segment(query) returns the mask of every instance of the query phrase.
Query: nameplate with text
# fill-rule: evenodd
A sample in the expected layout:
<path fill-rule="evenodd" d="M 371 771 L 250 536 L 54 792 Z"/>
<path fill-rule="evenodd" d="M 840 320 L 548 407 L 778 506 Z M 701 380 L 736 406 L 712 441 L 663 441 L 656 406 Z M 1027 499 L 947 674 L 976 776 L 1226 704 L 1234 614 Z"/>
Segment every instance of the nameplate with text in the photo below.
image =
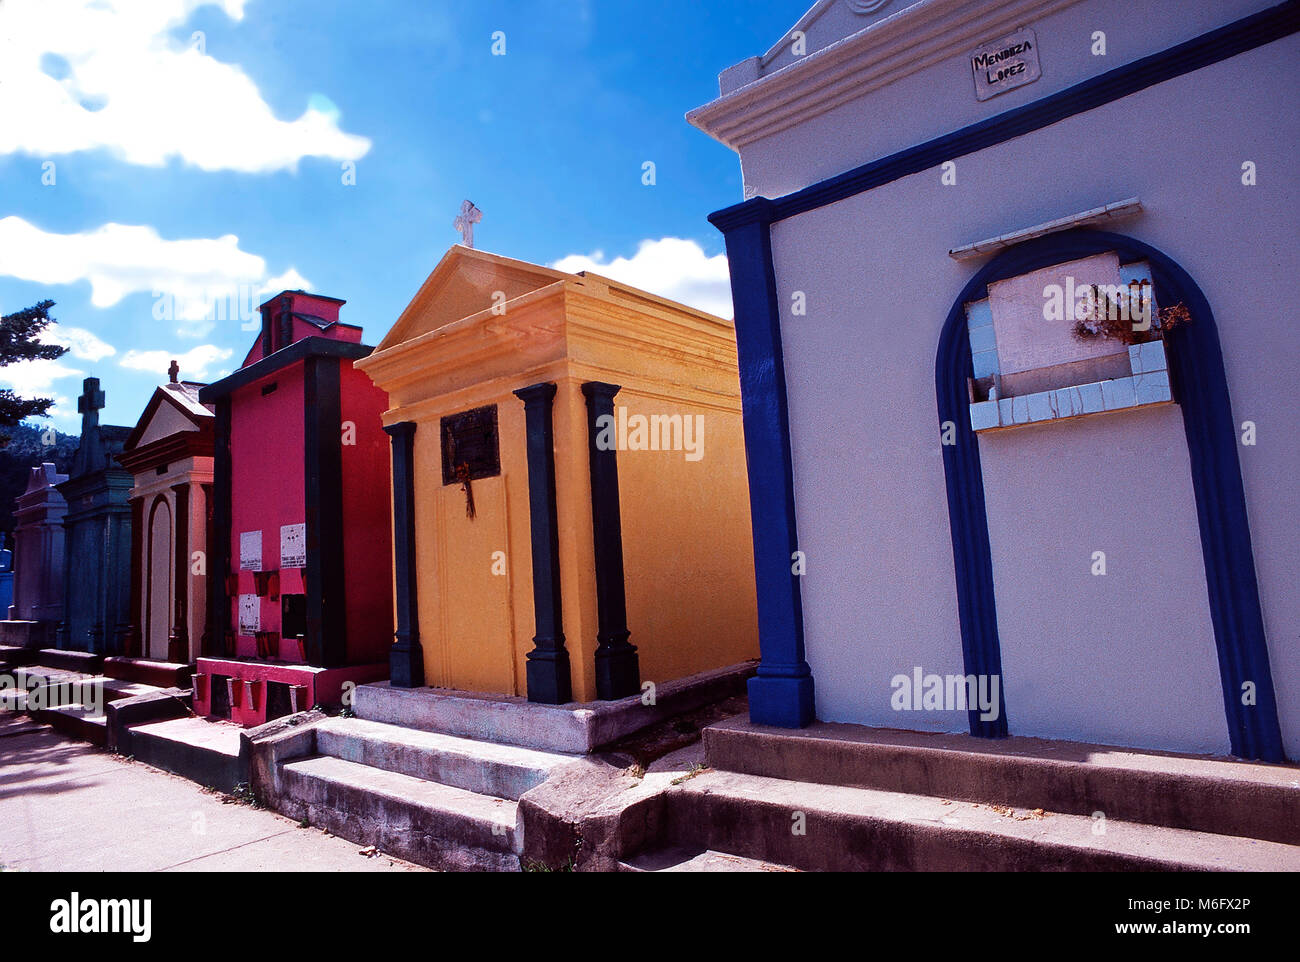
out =
<path fill-rule="evenodd" d="M 970 54 L 970 62 L 974 80 L 977 100 L 984 101 L 1037 80 L 1041 75 L 1037 37 L 1032 29 L 1023 29 L 982 46 Z"/>

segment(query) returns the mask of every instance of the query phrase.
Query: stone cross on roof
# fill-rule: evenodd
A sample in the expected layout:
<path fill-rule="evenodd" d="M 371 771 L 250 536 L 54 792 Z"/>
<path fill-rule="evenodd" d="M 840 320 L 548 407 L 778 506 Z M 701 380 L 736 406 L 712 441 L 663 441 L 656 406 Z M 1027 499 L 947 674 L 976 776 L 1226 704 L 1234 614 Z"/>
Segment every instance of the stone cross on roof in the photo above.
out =
<path fill-rule="evenodd" d="M 482 221 L 482 212 L 468 199 L 463 202 L 460 213 L 453 223 L 454 228 L 462 234 L 462 242 L 466 247 L 474 248 L 474 225 Z"/>
<path fill-rule="evenodd" d="M 177 383 L 178 380 L 179 368 L 177 361 L 173 359 L 170 364 L 168 372 L 170 383 Z"/>
<path fill-rule="evenodd" d="M 99 410 L 105 406 L 105 393 L 99 389 L 99 378 L 89 377 L 83 381 L 83 394 L 78 399 L 78 412 L 82 414 L 82 435 L 86 435 L 89 429 L 97 427 L 99 423 Z"/>

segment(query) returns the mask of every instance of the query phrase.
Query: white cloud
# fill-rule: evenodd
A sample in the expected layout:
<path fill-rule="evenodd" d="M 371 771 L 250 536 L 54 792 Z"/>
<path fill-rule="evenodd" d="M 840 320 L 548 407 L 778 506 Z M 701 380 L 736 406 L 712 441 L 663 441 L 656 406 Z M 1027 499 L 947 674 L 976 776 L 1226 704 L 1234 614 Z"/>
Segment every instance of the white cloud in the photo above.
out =
<path fill-rule="evenodd" d="M 550 265 L 557 270 L 574 273 L 587 270 L 647 291 L 729 319 L 733 316 L 727 259 L 724 253 L 709 257 L 696 241 L 677 238 L 663 238 L 659 240 L 643 240 L 632 257 L 617 257 L 609 261 L 600 250 L 590 255 L 569 255 Z"/>
<path fill-rule="evenodd" d="M 0 28 L 0 155 L 18 152 L 44 157 L 106 147 L 134 165 L 161 166 L 172 156 L 201 169 L 259 172 L 296 168 L 303 156 L 356 160 L 368 152 L 371 141 L 339 130 L 337 108 L 323 95 L 312 95 L 302 116 L 290 122 L 277 119 L 252 80 L 237 66 L 221 62 L 181 36 L 170 36 L 199 6 L 218 6 L 234 21 L 242 19 L 245 0 L 4 0 Z"/>
<path fill-rule="evenodd" d="M 65 365 L 61 360 L 36 359 L 16 363 L 0 369 L 0 388 L 9 388 L 22 398 L 52 398 L 53 402 L 47 413 L 48 417 L 66 426 L 78 424 L 80 417 L 77 411 L 76 397 L 81 391 L 79 380 L 87 375 L 85 371 Z M 54 390 L 55 382 L 70 378 L 74 380 L 72 397 Z M 38 419 L 33 423 L 44 423 Z"/>
<path fill-rule="evenodd" d="M 64 378 L 85 376 L 85 372 L 68 366 L 57 360 L 35 359 L 19 362 L 0 369 L 0 387 L 12 388 L 20 397 L 48 397 L 55 381 Z"/>
<path fill-rule="evenodd" d="M 153 313 L 154 320 L 187 322 L 176 331 L 183 336 L 203 336 L 214 327 L 210 320 L 255 320 L 260 296 L 290 287 L 309 289 L 311 284 L 293 268 L 275 278 L 268 277 L 267 263 L 262 257 L 240 249 L 237 236 L 228 235 L 215 239 L 163 240 L 153 228 L 112 223 L 78 234 L 51 234 L 15 216 L 0 218 L 0 274 L 46 285 L 90 282 L 91 300 L 96 307 L 112 307 L 129 294 L 146 292 L 154 296 Z"/>
<path fill-rule="evenodd" d="M 116 348 L 101 339 L 93 333 L 83 328 L 73 328 L 56 325 L 46 329 L 41 342 L 68 347 L 71 355 L 76 358 L 95 362 L 117 353 Z"/>
<path fill-rule="evenodd" d="M 233 351 L 208 344 L 195 347 L 184 353 L 170 352 L 163 350 L 137 351 L 129 350 L 119 363 L 124 368 L 154 372 L 161 376 L 166 373 L 172 360 L 176 360 L 180 370 L 180 378 L 187 380 L 201 380 L 207 376 L 209 367 L 216 362 L 227 360 L 232 356 Z"/>
<path fill-rule="evenodd" d="M 259 290 L 259 294 L 271 296 L 287 290 L 310 290 L 312 284 L 295 269 L 291 267 L 288 271 L 276 277 L 267 279 Z"/>

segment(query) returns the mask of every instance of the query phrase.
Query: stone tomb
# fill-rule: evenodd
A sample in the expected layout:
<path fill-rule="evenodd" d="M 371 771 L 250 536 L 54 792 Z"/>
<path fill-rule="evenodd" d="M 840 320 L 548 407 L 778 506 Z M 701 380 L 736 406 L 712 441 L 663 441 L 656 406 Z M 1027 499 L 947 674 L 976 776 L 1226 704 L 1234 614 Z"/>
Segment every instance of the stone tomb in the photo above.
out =
<path fill-rule="evenodd" d="M 135 477 L 130 499 L 133 522 L 131 609 L 139 640 L 137 654 L 148 660 L 184 664 L 194 662 L 205 629 L 207 528 L 212 485 L 213 411 L 197 400 L 201 384 L 177 380 L 178 369 L 173 361 L 170 382 L 156 389 L 118 459 Z"/>
<path fill-rule="evenodd" d="M 0 643 L 31 647 L 53 647 L 54 631 L 63 618 L 64 578 L 64 519 L 67 505 L 57 486 L 67 480 L 67 476 L 58 473 L 54 464 L 47 462 L 30 468 L 26 490 L 16 499 L 14 543 L 14 585 L 13 602 L 8 610 L 9 620 L 0 623 Z"/>
<path fill-rule="evenodd" d="M 57 647 L 106 655 L 128 655 L 130 646 L 130 508 L 128 500 L 132 477 L 117 461 L 131 428 L 99 424 L 99 413 L 106 399 L 97 378 L 86 378 L 77 407 L 82 416 L 81 440 L 66 480 L 57 486 L 67 505 L 65 519 L 64 620 L 57 633 Z"/>
<path fill-rule="evenodd" d="M 253 725 L 315 705 L 339 704 L 348 684 L 385 678 L 392 631 L 391 528 L 388 500 L 389 458 L 380 418 L 388 400 L 351 362 L 372 350 L 360 342 L 361 328 L 338 321 L 343 300 L 287 290 L 262 304 L 262 331 L 240 368 L 228 377 L 199 390 L 199 401 L 215 408 L 212 537 L 207 561 L 209 637 L 195 674 L 195 711 Z"/>
<path fill-rule="evenodd" d="M 573 275 L 457 245 L 445 256 L 373 354 L 355 364 L 387 392 L 391 403 L 383 422 L 392 439 L 397 641 L 391 656 L 393 686 L 435 686 L 556 704 L 620 698 L 700 671 L 745 661 L 756 655 L 755 593 L 734 333 L 730 322 L 591 274 Z"/>

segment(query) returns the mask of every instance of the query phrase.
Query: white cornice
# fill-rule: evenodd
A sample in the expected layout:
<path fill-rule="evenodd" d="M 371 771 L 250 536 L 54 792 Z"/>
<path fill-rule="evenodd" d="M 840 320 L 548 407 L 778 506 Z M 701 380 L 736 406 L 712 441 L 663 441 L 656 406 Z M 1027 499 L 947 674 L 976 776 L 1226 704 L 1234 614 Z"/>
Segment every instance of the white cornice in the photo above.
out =
<path fill-rule="evenodd" d="M 956 54 L 963 54 L 980 43 L 1074 4 L 1082 0 L 921 0 L 842 39 L 688 113 L 687 121 L 734 150 L 795 125 Z"/>

